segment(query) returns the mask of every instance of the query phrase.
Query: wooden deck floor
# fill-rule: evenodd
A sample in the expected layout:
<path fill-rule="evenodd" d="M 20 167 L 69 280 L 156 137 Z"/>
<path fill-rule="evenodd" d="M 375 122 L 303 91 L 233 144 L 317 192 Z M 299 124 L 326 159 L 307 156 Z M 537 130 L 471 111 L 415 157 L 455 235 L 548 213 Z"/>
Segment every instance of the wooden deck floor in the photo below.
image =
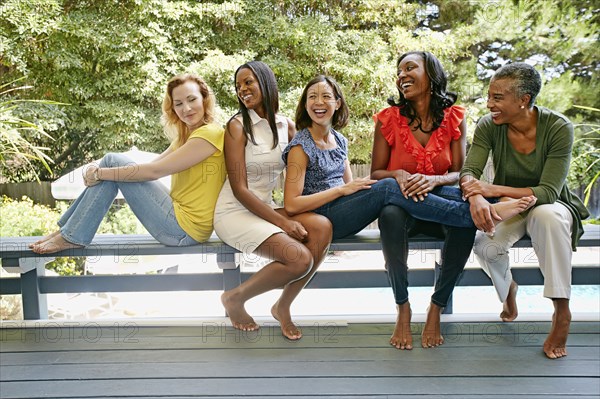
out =
<path fill-rule="evenodd" d="M 241 333 L 215 321 L 188 327 L 142 327 L 125 320 L 103 328 L 93 322 L 59 322 L 38 328 L 19 328 L 19 322 L 5 323 L 0 332 L 0 398 L 137 398 L 247 397 L 262 398 L 280 397 L 407 398 L 421 396 L 429 398 L 598 398 L 600 394 L 600 324 L 596 322 L 574 322 L 568 344 L 569 357 L 550 361 L 544 357 L 541 347 L 550 323 L 539 322 L 497 323 L 443 323 L 446 343 L 437 349 L 399 351 L 387 345 L 392 324 L 341 324 L 322 322 L 317 325 L 303 328 L 304 336 L 300 342 L 290 342 L 281 337 L 278 328 L 266 326 L 257 333 Z M 417 323 L 414 332 L 416 341 L 423 325 Z"/>

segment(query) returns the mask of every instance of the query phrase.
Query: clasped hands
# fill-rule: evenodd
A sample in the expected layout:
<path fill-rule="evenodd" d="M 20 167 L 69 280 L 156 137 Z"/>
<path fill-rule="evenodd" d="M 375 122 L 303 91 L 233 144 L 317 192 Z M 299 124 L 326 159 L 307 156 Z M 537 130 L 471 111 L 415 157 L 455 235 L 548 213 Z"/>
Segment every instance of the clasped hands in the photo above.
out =
<path fill-rule="evenodd" d="M 400 187 L 402 193 L 406 199 L 411 198 L 416 202 L 423 201 L 430 191 L 431 191 L 437 186 L 436 181 L 436 175 L 426 175 L 419 173 L 411 174 L 403 170 L 399 170 L 397 175 L 395 177 Z"/>
<path fill-rule="evenodd" d="M 92 164 L 85 167 L 82 172 L 84 183 L 86 187 L 91 187 L 99 183 L 101 180 L 99 179 L 98 172 L 99 167 L 94 164 Z"/>

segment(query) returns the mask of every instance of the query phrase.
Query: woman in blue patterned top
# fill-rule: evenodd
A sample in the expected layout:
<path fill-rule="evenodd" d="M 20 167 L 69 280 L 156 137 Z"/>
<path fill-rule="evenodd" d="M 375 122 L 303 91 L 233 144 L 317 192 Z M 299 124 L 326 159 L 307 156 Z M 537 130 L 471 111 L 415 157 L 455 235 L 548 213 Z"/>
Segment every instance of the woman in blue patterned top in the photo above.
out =
<path fill-rule="evenodd" d="M 394 177 L 377 180 L 367 178 L 353 179 L 347 155 L 347 140 L 335 130 L 345 127 L 348 121 L 349 111 L 339 86 L 333 78 L 321 75 L 310 81 L 305 88 L 296 111 L 296 126 L 299 131 L 283 152 L 283 158 L 287 165 L 287 171 L 284 194 L 284 208 L 289 215 L 312 211 L 327 217 L 333 224 L 333 239 L 345 237 L 359 232 L 378 217 L 383 207 L 387 205 L 396 205 L 404 209 L 418 219 L 459 227 L 474 227 L 468 202 L 463 201 L 460 189 L 446 186 L 438 187 L 419 201 L 404 195 Z"/>

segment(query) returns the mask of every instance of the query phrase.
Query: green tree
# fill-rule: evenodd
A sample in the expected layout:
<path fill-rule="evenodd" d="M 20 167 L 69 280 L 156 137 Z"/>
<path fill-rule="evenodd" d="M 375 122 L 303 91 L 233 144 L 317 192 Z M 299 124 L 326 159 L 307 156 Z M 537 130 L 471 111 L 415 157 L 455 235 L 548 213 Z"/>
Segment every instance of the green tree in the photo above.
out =
<path fill-rule="evenodd" d="M 12 92 L 29 89 L 27 86 L 15 86 L 16 82 L 0 84 L 0 183 L 8 175 L 15 175 L 19 171 L 33 175 L 39 182 L 39 174 L 34 162 L 41 164 L 47 172 L 52 172 L 49 163 L 53 162 L 46 152 L 48 148 L 34 144 L 41 139 L 52 140 L 52 137 L 45 132 L 43 127 L 31 121 L 15 116 L 18 112 L 28 106 L 34 105 L 38 107 L 45 105 L 53 105 L 58 103 L 49 101 L 31 100 L 19 100 L 8 97 Z"/>
<path fill-rule="evenodd" d="M 535 0 L 433 0 L 429 1 L 375 0 L 243 0 L 236 1 L 83 0 L 5 0 L 0 7 L 0 71 L 10 79 L 24 76 L 38 97 L 73 104 L 65 110 L 50 107 L 30 112 L 32 117 L 47 124 L 56 141 L 40 138 L 36 145 L 50 147 L 56 175 L 99 156 L 107 151 L 124 150 L 133 145 L 151 151 L 161 151 L 166 144 L 158 120 L 164 82 L 173 74 L 186 70 L 199 72 L 213 88 L 221 107 L 219 115 L 224 122 L 237 107 L 232 81 L 234 68 L 250 59 L 262 59 L 274 69 L 280 86 L 282 112 L 292 117 L 302 86 L 315 75 L 322 73 L 333 75 L 342 86 L 351 110 L 351 123 L 344 131 L 350 142 L 350 157 L 353 162 L 369 163 L 373 125 L 371 116 L 386 105 L 385 99 L 395 94 L 395 62 L 398 54 L 410 50 L 421 49 L 435 52 L 449 72 L 451 90 L 459 92 L 459 101 L 469 109 L 469 132 L 478 118 L 485 113 L 485 89 L 494 70 L 510 60 L 531 62 L 542 72 L 545 85 L 539 101 L 579 122 L 591 116 L 574 107 L 574 103 L 600 108 L 598 73 L 598 3 L 592 0 L 545 0 L 542 5 Z"/>

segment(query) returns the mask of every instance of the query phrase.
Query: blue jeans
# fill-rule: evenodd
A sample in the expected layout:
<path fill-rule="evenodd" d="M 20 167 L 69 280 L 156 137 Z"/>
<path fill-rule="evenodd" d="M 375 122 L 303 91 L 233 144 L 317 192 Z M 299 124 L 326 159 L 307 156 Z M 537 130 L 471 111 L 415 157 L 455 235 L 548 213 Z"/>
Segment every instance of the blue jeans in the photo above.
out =
<path fill-rule="evenodd" d="M 474 224 L 471 217 L 470 204 L 462 199 L 462 193 L 459 188 L 446 186 L 437 187 L 425 197 L 424 201 L 415 202 L 412 198 L 405 199 L 395 178 L 387 178 L 378 181 L 368 189 L 362 190 L 347 196 L 341 197 L 316 209 L 315 212 L 326 217 L 333 223 L 333 239 L 341 238 L 355 234 L 379 217 L 381 210 L 387 205 L 396 205 L 403 209 L 414 218 L 456 227 L 473 228 Z"/>
<path fill-rule="evenodd" d="M 120 190 L 133 212 L 152 236 L 158 241 L 168 246 L 187 246 L 199 243 L 189 236 L 179 225 L 176 219 L 172 200 L 167 189 L 159 181 L 129 182 L 102 181 L 95 186 L 87 187 L 59 220 L 60 232 L 64 239 L 72 243 L 84 246 L 90 244 L 99 226 Z M 100 162 L 99 167 L 111 167 L 128 166 L 135 167 L 135 162 L 123 154 L 109 153 L 104 156 Z"/>

